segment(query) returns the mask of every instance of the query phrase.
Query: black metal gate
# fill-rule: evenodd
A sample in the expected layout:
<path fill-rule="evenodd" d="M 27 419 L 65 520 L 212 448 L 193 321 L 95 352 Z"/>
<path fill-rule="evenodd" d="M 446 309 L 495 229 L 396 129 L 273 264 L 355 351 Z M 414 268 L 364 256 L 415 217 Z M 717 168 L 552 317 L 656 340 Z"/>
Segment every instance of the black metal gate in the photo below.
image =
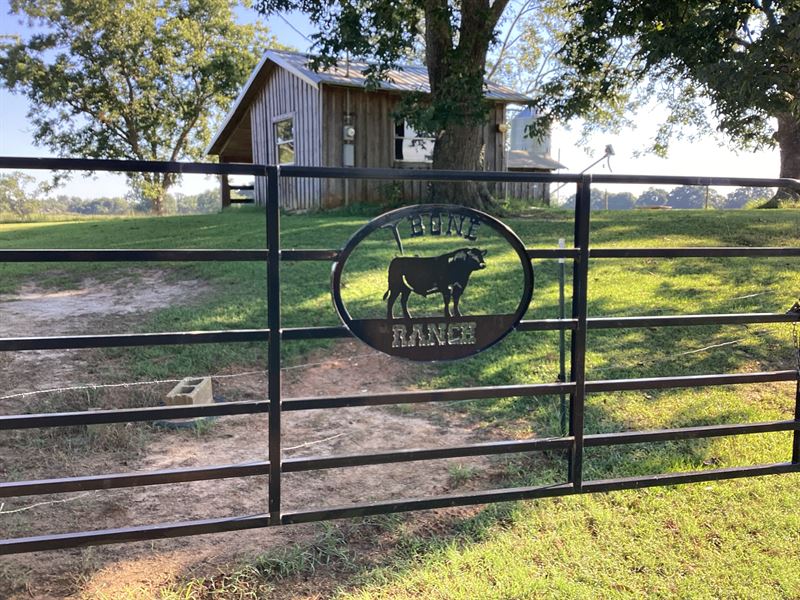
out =
<path fill-rule="evenodd" d="M 589 259 L 656 257 L 800 257 L 800 247 L 590 248 L 590 186 L 592 182 L 676 185 L 764 186 L 800 189 L 800 181 L 783 179 L 667 177 L 611 175 L 557 175 L 528 173 L 428 171 L 219 164 L 16 158 L 0 158 L 0 168 L 249 175 L 266 178 L 269 199 L 266 212 L 267 250 L 0 250 L 0 262 L 266 261 L 268 323 L 265 329 L 15 338 L 0 339 L 0 352 L 13 351 L 144 346 L 258 341 L 268 343 L 268 394 L 265 400 L 199 405 L 0 416 L 0 430 L 151 421 L 157 419 L 268 413 L 268 461 L 179 469 L 0 483 L 0 498 L 131 487 L 268 474 L 268 505 L 264 514 L 0 540 L 0 554 L 4 554 L 173 537 L 405 511 L 765 475 L 800 471 L 800 372 L 796 370 L 653 378 L 586 381 L 585 374 L 587 330 L 724 324 L 800 322 L 800 312 L 590 318 L 587 313 Z M 279 180 L 284 177 L 454 181 L 460 180 L 574 183 L 577 188 L 573 247 L 561 249 L 528 249 L 528 258 L 564 258 L 573 261 L 572 309 L 570 319 L 522 320 L 516 331 L 571 330 L 570 381 L 532 384 L 305 398 L 280 398 L 281 344 L 285 341 L 348 337 L 345 327 L 281 328 L 280 265 L 283 261 L 337 261 L 338 249 L 282 249 L 280 243 Z M 566 436 L 474 444 L 455 447 L 401 450 L 372 454 L 282 459 L 281 414 L 287 411 L 325 410 L 345 407 L 557 394 L 569 394 L 569 430 Z M 435 497 L 413 498 L 291 512 L 281 511 L 281 480 L 284 473 L 400 462 L 535 451 L 565 449 L 568 457 L 563 482 L 544 486 L 497 489 Z M 584 435 L 584 406 L 586 393 L 715 386 L 797 380 L 795 419 L 790 420 Z M 600 480 L 583 480 L 583 451 L 590 447 L 715 437 L 780 431 L 794 431 L 791 462 Z"/>

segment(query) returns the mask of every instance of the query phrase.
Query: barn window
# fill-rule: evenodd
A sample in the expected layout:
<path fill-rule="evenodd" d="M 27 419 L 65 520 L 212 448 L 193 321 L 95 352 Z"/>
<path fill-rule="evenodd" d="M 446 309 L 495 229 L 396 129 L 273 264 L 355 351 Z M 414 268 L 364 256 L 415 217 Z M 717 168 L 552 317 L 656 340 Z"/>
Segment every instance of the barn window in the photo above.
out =
<path fill-rule="evenodd" d="M 293 117 L 286 117 L 274 122 L 276 153 L 278 164 L 290 164 L 295 162 L 295 149 L 294 136 Z"/>
<path fill-rule="evenodd" d="M 425 137 L 418 134 L 405 120 L 400 120 L 395 123 L 395 136 L 394 157 L 396 161 L 413 162 L 432 162 L 433 156 L 433 151 L 435 139 L 431 137 Z"/>

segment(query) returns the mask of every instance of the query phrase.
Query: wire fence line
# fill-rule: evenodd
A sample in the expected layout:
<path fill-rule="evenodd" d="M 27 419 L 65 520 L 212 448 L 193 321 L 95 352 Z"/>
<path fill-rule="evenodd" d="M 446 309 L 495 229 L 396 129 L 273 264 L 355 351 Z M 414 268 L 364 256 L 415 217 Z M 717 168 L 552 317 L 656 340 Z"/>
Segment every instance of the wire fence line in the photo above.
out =
<path fill-rule="evenodd" d="M 0 401 L 46 394 L 74 391 L 136 387 L 180 382 L 187 378 L 200 378 L 227 379 L 258 375 L 268 375 L 268 369 L 229 374 L 215 374 L 195 376 L 189 376 L 178 379 L 163 379 L 107 384 L 84 384 L 23 392 L 0 396 Z M 623 368 L 629 368 L 655 365 L 670 361 L 685 356 L 737 345 L 747 342 L 749 338 L 741 338 L 717 343 L 710 343 L 701 347 L 647 361 L 640 361 L 626 365 L 615 364 L 591 369 L 592 373 L 600 373 Z M 329 359 L 324 361 L 303 363 L 282 367 L 281 371 L 288 371 L 322 366 L 344 360 L 351 362 L 358 359 L 376 356 L 382 354 L 378 352 L 370 352 L 342 358 Z M 762 334 L 767 330 L 761 329 L 752 332 L 745 326 L 750 337 Z"/>
<path fill-rule="evenodd" d="M 737 346 L 750 341 L 753 337 L 763 335 L 770 330 L 761 328 L 753 330 L 746 324 L 742 326 L 745 330 L 748 337 L 741 338 L 714 343 L 709 343 L 713 340 L 707 340 L 707 345 L 681 352 L 675 353 L 645 361 L 639 361 L 625 365 L 616 364 L 603 366 L 595 368 L 588 368 L 593 374 L 605 372 L 612 370 L 627 369 L 637 367 L 648 367 L 671 361 L 686 356 L 733 346 Z M 798 362 L 798 370 L 800 370 L 800 352 L 798 352 L 798 342 L 794 335 L 795 327 L 794 323 L 791 330 L 792 340 L 792 355 L 797 354 Z M 621 350 L 622 346 L 617 346 L 614 350 Z"/>
<path fill-rule="evenodd" d="M 80 494 L 63 498 L 46 501 L 37 502 L 32 504 L 13 509 L 5 510 L 5 502 L 0 502 L 0 516 L 23 512 L 44 506 L 56 504 L 61 504 L 70 502 L 89 496 L 96 496 L 100 491 L 89 491 Z"/>
<path fill-rule="evenodd" d="M 219 374 L 195 376 L 189 376 L 177 379 L 165 379 L 109 384 L 84 384 L 24 392 L 0 396 L 0 401 L 44 394 L 59 393 L 70 391 L 136 387 L 180 382 L 187 378 L 201 378 L 224 379 L 243 377 L 268 373 L 267 369 L 230 374 Z M 684 356 L 729 346 L 737 345 L 747 341 L 747 337 L 728 341 L 717 344 L 711 344 L 695 349 L 644 362 L 640 361 L 626 366 L 612 365 L 591 369 L 595 373 L 600 373 L 614 369 L 647 366 L 663 363 Z M 325 361 L 304 363 L 281 367 L 281 371 L 288 371 L 326 365 L 342 359 L 330 359 Z M 727 302 L 746 299 L 782 292 L 773 288 L 762 288 L 761 291 L 740 296 L 728 298 Z M 356 359 L 380 355 L 379 351 L 349 356 L 344 359 L 351 362 Z M 766 333 L 763 329 L 753 332 L 745 324 L 744 328 L 751 335 Z M 797 346 L 798 342 L 794 340 L 793 346 Z M 800 357 L 797 364 L 800 370 Z"/>
<path fill-rule="evenodd" d="M 187 378 L 194 379 L 203 378 L 226 379 L 257 375 L 268 375 L 268 369 L 229 374 L 218 374 L 194 376 L 188 376 L 178 379 L 163 379 L 107 384 L 94 383 L 43 389 L 0 396 L 0 400 L 5 400 L 33 396 L 42 394 L 59 393 L 75 391 L 116 388 L 123 388 L 171 383 L 179 383 Z M 282 367 L 280 371 L 287 371 L 321 366 L 343 360 L 351 362 L 358 359 L 379 355 L 379 351 L 353 355 L 348 357 L 331 359 L 325 361 L 304 363 Z"/>

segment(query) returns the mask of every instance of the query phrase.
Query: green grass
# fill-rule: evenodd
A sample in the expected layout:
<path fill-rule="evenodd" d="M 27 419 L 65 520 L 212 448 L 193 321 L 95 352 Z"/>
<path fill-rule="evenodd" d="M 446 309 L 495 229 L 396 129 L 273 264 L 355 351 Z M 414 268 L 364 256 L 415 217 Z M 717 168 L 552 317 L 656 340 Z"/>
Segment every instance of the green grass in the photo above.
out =
<path fill-rule="evenodd" d="M 759 598 L 800 597 L 800 499 L 797 476 L 772 477 L 492 506 L 431 536 L 412 529 L 414 519 L 390 521 L 382 531 L 391 538 L 379 559 L 354 556 L 346 547 L 354 538 L 328 535 L 325 542 L 286 549 L 230 571 L 219 582 L 248 592 L 316 577 L 327 568 L 335 574 L 340 596 L 356 598 L 620 598 L 624 597 Z M 589 313 L 594 316 L 786 311 L 800 293 L 797 259 L 594 259 L 589 276 Z M 586 359 L 589 380 L 793 368 L 794 353 L 788 324 L 592 331 Z M 586 406 L 586 433 L 792 418 L 795 387 L 787 384 L 589 395 Z M 246 210 L 206 216 L 61 223 L 0 225 L 0 247 L 166 247 L 251 248 L 265 245 L 263 212 Z M 592 246 L 607 246 L 797 245 L 800 235 L 800 211 L 629 211 L 592 215 Z M 790 458 L 791 434 L 779 433 L 586 450 L 586 479 L 693 470 L 783 461 Z M 214 291 L 191 307 L 164 307 L 141 324 L 141 331 L 263 327 L 266 319 L 264 267 L 258 263 L 168 265 L 172 277 L 206 280 Z M 496 347 L 473 358 L 435 367 L 424 384 L 432 386 L 491 385 L 555 380 L 557 372 L 557 335 L 551 331 L 512 335 Z M 170 376 L 264 363 L 262 347 L 220 345 L 110 352 L 116 369 L 124 359 L 129 375 Z M 559 397 L 528 397 L 454 403 L 439 407 L 511 436 L 558 435 Z M 323 263 L 283 263 L 283 326 L 337 324 L 328 289 L 330 265 Z M 284 216 L 281 241 L 286 248 L 338 248 L 368 217 L 356 214 Z M 1 265 L 0 291 L 7 292 L 32 279 L 53 287 L 76 285 L 86 276 L 111 280 L 120 274 L 120 265 Z M 365 315 L 380 310 L 380 261 L 355 257 L 347 272 L 347 300 Z M 506 220 L 529 247 L 553 247 L 559 237 L 571 239 L 572 213 L 552 210 L 528 219 Z M 541 484 L 563 480 L 564 462 L 560 453 L 542 453 L 506 462 L 507 485 Z M 536 294 L 527 318 L 554 318 L 557 314 L 557 262 L 536 260 Z M 195 581 L 163 591 L 163 597 L 246 597 L 243 591 L 212 593 Z M 489 310 L 495 298 L 467 293 L 471 311 Z M 287 341 L 284 359 L 297 360 L 310 345 Z M 498 244 L 488 254 L 496 266 L 509 260 Z M 436 247 L 419 245 L 420 253 Z"/>

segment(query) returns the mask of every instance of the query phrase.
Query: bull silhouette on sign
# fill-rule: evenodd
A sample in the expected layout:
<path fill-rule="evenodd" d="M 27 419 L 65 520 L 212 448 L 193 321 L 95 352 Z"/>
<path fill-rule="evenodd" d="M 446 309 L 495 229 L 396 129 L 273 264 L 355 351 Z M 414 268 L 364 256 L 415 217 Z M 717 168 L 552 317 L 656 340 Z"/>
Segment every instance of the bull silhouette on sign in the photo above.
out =
<path fill-rule="evenodd" d="M 407 304 L 411 292 L 424 296 L 438 292 L 443 296 L 445 318 L 461 316 L 458 306 L 461 297 L 468 283 L 472 272 L 486 267 L 484 258 L 488 251 L 475 248 L 464 248 L 436 257 L 396 257 L 390 263 L 388 273 L 388 289 L 382 298 L 387 301 L 387 319 L 393 319 L 393 308 L 397 298 L 400 297 L 404 318 L 411 319 Z M 453 305 L 452 315 L 450 309 L 451 298 Z"/>

